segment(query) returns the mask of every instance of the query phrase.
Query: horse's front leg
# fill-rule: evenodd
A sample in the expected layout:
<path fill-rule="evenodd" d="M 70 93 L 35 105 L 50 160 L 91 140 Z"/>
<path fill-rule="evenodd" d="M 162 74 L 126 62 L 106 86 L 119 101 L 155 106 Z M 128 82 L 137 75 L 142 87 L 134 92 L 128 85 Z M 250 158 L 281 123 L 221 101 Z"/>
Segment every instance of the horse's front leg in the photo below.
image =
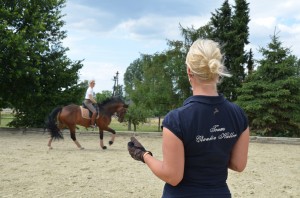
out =
<path fill-rule="evenodd" d="M 99 132 L 100 142 L 100 147 L 103 149 L 108 149 L 106 148 L 108 147 L 104 146 L 103 139 L 103 130 L 99 128 Z"/>
<path fill-rule="evenodd" d="M 114 142 L 116 134 L 116 131 L 108 127 L 107 130 L 108 131 L 112 133 L 112 136 L 110 142 L 109 140 L 109 145 L 112 145 Z"/>

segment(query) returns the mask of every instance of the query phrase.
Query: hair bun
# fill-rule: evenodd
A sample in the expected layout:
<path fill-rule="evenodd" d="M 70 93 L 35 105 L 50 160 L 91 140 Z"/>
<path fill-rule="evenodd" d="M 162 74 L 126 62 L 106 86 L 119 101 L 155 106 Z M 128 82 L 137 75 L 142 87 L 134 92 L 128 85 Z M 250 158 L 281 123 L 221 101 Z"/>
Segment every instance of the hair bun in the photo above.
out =
<path fill-rule="evenodd" d="M 217 76 L 218 77 L 224 77 L 222 76 L 230 77 L 231 75 L 227 72 L 226 68 L 223 64 L 223 57 L 221 53 L 220 48 L 218 43 L 211 40 L 201 39 L 199 39 L 194 42 L 190 48 L 186 58 L 186 63 L 192 72 L 194 74 L 201 80 L 215 80 Z"/>
<path fill-rule="evenodd" d="M 216 59 L 211 59 L 210 61 L 209 59 L 208 65 L 210 69 L 211 73 L 216 74 L 217 74 L 221 65 L 220 61 Z"/>

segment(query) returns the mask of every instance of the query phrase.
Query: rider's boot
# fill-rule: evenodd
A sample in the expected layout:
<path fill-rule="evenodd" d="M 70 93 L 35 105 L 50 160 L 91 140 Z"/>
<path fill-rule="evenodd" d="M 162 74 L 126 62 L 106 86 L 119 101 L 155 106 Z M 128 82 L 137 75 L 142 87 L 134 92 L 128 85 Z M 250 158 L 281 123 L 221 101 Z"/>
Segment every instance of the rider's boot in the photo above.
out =
<path fill-rule="evenodd" d="M 95 128 L 96 127 L 95 122 L 96 116 L 97 114 L 95 113 L 97 112 L 93 113 L 91 119 L 91 123 L 90 127 Z"/>

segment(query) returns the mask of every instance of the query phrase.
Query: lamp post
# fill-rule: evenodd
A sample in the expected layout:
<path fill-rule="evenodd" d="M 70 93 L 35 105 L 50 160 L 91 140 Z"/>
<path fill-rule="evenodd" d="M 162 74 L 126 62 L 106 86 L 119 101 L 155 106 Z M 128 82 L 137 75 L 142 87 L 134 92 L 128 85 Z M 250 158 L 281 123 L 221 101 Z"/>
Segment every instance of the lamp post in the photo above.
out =
<path fill-rule="evenodd" d="M 112 96 L 114 96 L 118 94 L 119 94 L 118 91 L 119 87 L 118 82 L 118 77 L 119 73 L 117 70 L 116 75 L 115 77 L 114 75 L 113 82 L 114 80 L 113 92 Z"/>

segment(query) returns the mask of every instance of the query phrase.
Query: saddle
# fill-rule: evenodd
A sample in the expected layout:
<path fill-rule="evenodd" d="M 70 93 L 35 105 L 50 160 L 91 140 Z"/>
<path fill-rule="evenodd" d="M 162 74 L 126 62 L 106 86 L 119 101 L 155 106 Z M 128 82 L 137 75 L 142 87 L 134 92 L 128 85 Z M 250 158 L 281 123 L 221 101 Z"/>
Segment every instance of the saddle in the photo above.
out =
<path fill-rule="evenodd" d="M 82 117 L 86 119 L 91 119 L 92 113 L 86 106 L 83 102 L 81 107 L 80 105 L 81 113 Z M 98 106 L 95 106 L 94 104 L 94 106 L 96 110 L 96 116 L 97 114 L 96 119 L 100 118 L 99 117 L 99 110 Z"/>

